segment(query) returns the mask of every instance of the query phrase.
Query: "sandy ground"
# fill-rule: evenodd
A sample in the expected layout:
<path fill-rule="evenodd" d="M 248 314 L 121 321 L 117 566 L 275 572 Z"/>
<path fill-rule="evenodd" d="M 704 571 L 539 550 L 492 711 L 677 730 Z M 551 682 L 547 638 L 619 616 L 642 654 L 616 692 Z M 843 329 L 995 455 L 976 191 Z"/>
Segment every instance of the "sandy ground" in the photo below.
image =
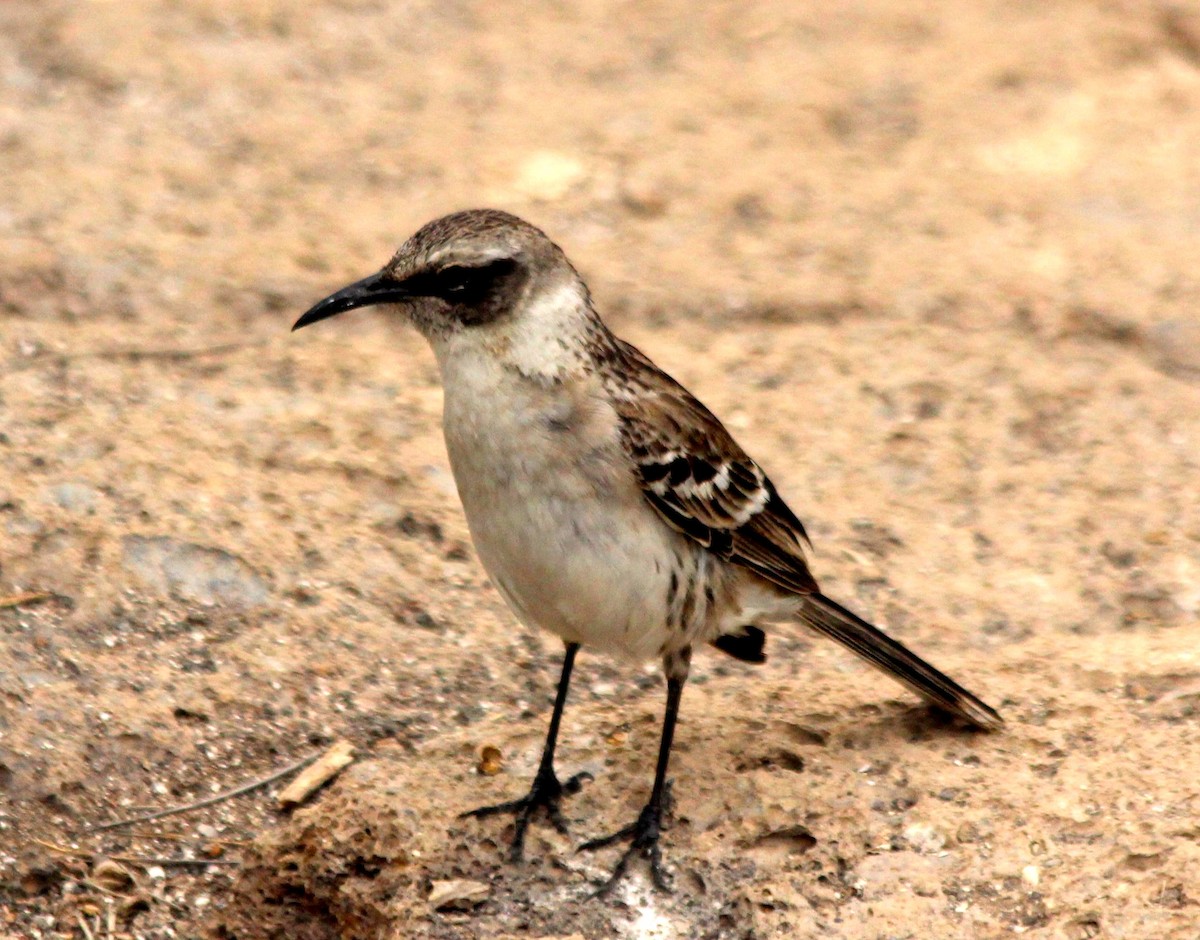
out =
<path fill-rule="evenodd" d="M 901 2 L 688 4 L 196 0 L 0 5 L 0 671 L 0 937 L 444 938 L 496 937 L 1195 938 L 1200 915 L 1200 9 L 1193 2 Z M 657 895 L 638 877 L 607 903 L 586 899 L 616 854 L 575 855 L 577 842 L 629 822 L 649 788 L 663 691 L 654 670 L 582 655 L 564 728 L 559 767 L 596 774 L 567 807 L 571 838 L 538 827 L 524 867 L 504 862 L 505 821 L 458 821 L 458 811 L 525 792 L 559 668 L 557 642 L 518 628 L 474 559 L 439 434 L 440 392 L 431 355 L 417 336 L 369 311 L 290 336 L 288 326 L 312 300 L 379 267 L 402 238 L 436 214 L 477 204 L 509 208 L 547 229 L 584 272 L 608 321 L 691 387 L 728 422 L 811 528 L 823 587 L 911 644 L 1004 711 L 1006 730 L 982 736 L 948 725 L 841 651 L 789 628 L 775 634 L 763 668 L 701 653 L 686 694 L 674 769 L 675 814 L 663 843 L 677 891 Z M 228 790 L 318 751 L 339 737 L 357 745 L 357 762 L 302 810 L 281 815 L 268 788 L 151 825 L 90 833 L 89 826 Z M 428 898 L 434 881 L 479 881 L 481 902 L 439 912 Z M 501 773 L 477 773 L 482 747 L 500 749 Z"/>

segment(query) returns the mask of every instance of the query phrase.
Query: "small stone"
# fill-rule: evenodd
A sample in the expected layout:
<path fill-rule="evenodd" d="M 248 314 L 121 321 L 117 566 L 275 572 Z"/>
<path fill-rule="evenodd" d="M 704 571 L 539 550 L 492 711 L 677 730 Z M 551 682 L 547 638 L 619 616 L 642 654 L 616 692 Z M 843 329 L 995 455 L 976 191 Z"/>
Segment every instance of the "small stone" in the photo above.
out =
<path fill-rule="evenodd" d="M 1027 865 L 1022 870 L 1022 880 L 1030 886 L 1035 887 L 1040 883 L 1040 868 L 1036 865 Z"/>
<path fill-rule="evenodd" d="M 219 549 L 178 541 L 168 537 L 126 536 L 122 543 L 124 568 L 162 595 L 175 596 L 210 606 L 221 604 L 242 608 L 254 607 L 265 602 L 270 594 L 265 581 L 241 559 Z"/>
<path fill-rule="evenodd" d="M 6 528 L 9 534 L 14 536 L 37 535 L 44 531 L 45 527 L 40 521 L 32 517 L 21 514 L 17 514 L 7 523 Z"/>
<path fill-rule="evenodd" d="M 1156 367 L 1163 372 L 1183 379 L 1200 380 L 1200 320 L 1182 319 L 1173 319 L 1158 323 L 1147 331 L 1146 340 L 1154 358 Z"/>
<path fill-rule="evenodd" d="M 93 488 L 78 482 L 66 482 L 52 487 L 49 491 L 49 499 L 56 505 L 70 512 L 83 514 L 93 511 L 97 501 L 97 493 Z"/>
<path fill-rule="evenodd" d="M 485 745 L 481 750 L 480 759 L 476 769 L 480 775 L 493 776 L 502 772 L 504 768 L 501 750 L 493 745 Z"/>
<path fill-rule="evenodd" d="M 514 181 L 515 188 L 523 195 L 529 198 L 550 201 L 560 200 L 585 180 L 588 174 L 583 162 L 570 155 L 555 151 L 541 150 L 528 155 L 518 168 Z"/>
<path fill-rule="evenodd" d="M 645 217 L 656 217 L 661 215 L 667 210 L 669 199 L 667 182 L 661 177 L 648 172 L 645 168 L 639 166 L 627 170 L 620 184 L 620 197 L 624 205 L 636 214 Z"/>
<path fill-rule="evenodd" d="M 445 881 L 433 881 L 427 901 L 436 910 L 469 910 L 486 901 L 490 893 L 489 886 L 481 882 L 457 879 Z"/>
<path fill-rule="evenodd" d="M 146 869 L 146 875 L 152 880 L 158 881 L 166 878 L 166 871 L 160 866 L 154 865 L 156 866 L 151 866 Z"/>
<path fill-rule="evenodd" d="M 941 850 L 946 842 L 946 838 L 931 825 L 922 823 L 914 823 L 903 830 L 904 839 L 910 844 L 915 851 L 925 854 Z"/>
<path fill-rule="evenodd" d="M 135 886 L 135 880 L 130 872 L 120 864 L 109 859 L 102 859 L 95 866 L 91 875 L 91 880 L 103 889 L 115 893 L 126 893 Z"/>

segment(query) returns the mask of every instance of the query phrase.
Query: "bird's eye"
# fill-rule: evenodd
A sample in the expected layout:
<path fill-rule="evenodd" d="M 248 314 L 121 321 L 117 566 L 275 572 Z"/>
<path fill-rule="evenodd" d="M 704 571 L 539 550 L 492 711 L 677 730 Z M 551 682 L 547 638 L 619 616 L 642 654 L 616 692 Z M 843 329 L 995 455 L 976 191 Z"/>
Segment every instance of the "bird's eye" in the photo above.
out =
<path fill-rule="evenodd" d="M 499 281 L 512 272 L 515 266 L 511 259 L 498 259 L 488 263 L 476 266 L 462 265 L 449 265 L 436 271 L 432 276 L 429 292 L 457 304 L 473 305 L 483 302 Z"/>
<path fill-rule="evenodd" d="M 438 272 L 437 278 L 439 291 L 448 296 L 461 295 L 467 293 L 474 282 L 478 280 L 479 269 L 456 265 L 447 267 Z"/>

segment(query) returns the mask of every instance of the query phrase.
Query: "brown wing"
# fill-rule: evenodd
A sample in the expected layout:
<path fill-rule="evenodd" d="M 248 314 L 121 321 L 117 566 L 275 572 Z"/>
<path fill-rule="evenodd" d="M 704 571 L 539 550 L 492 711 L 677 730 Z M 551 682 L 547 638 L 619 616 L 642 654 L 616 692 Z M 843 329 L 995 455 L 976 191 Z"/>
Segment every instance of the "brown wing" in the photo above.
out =
<path fill-rule="evenodd" d="M 721 557 L 748 568 L 781 587 L 804 595 L 818 591 L 803 554 L 807 536 L 802 523 L 780 498 L 770 480 L 705 406 L 657 367 L 634 346 L 617 339 L 622 361 L 609 386 L 621 420 L 623 441 L 636 466 L 645 496 L 667 522 Z"/>
<path fill-rule="evenodd" d="M 803 620 L 944 709 L 983 729 L 994 729 L 1003 723 L 998 713 L 979 698 L 883 632 L 821 594 L 803 556 L 807 536 L 800 520 L 787 508 L 762 470 L 745 454 L 715 416 L 681 386 L 663 373 L 633 346 L 617 340 L 620 360 L 608 386 L 621 419 L 623 440 L 636 465 L 645 497 L 670 525 L 722 557 L 751 570 L 772 583 L 806 597 L 799 615 Z M 762 634 L 747 633 L 746 648 L 730 651 L 761 662 Z"/>

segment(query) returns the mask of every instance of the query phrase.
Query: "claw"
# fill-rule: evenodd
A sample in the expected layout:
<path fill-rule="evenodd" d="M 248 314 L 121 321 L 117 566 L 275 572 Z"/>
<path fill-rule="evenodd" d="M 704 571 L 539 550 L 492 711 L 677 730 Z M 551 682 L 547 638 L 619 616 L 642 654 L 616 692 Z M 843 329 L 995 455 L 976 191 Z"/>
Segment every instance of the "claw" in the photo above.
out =
<path fill-rule="evenodd" d="M 590 840 L 580 845 L 577 851 L 590 851 L 606 847 L 620 841 L 630 840 L 630 845 L 622 854 L 608 879 L 593 893 L 592 898 L 603 898 L 609 896 L 626 872 L 632 859 L 641 856 L 647 860 L 652 880 L 658 890 L 668 893 L 672 891 L 671 876 L 664 870 L 659 842 L 663 807 L 652 802 L 644 807 L 635 822 L 611 834 Z"/>
<path fill-rule="evenodd" d="M 522 860 L 526 833 L 531 820 L 539 808 L 544 808 L 551 823 L 558 832 L 568 835 L 568 826 L 561 812 L 560 803 L 563 796 L 578 793 L 585 780 L 590 781 L 594 777 L 586 771 L 575 774 L 565 782 L 560 782 L 551 770 L 538 772 L 527 795 L 519 799 L 481 807 L 462 813 L 459 818 L 482 818 L 503 813 L 512 813 L 515 817 L 515 828 L 509 855 L 511 861 L 518 862 Z"/>

